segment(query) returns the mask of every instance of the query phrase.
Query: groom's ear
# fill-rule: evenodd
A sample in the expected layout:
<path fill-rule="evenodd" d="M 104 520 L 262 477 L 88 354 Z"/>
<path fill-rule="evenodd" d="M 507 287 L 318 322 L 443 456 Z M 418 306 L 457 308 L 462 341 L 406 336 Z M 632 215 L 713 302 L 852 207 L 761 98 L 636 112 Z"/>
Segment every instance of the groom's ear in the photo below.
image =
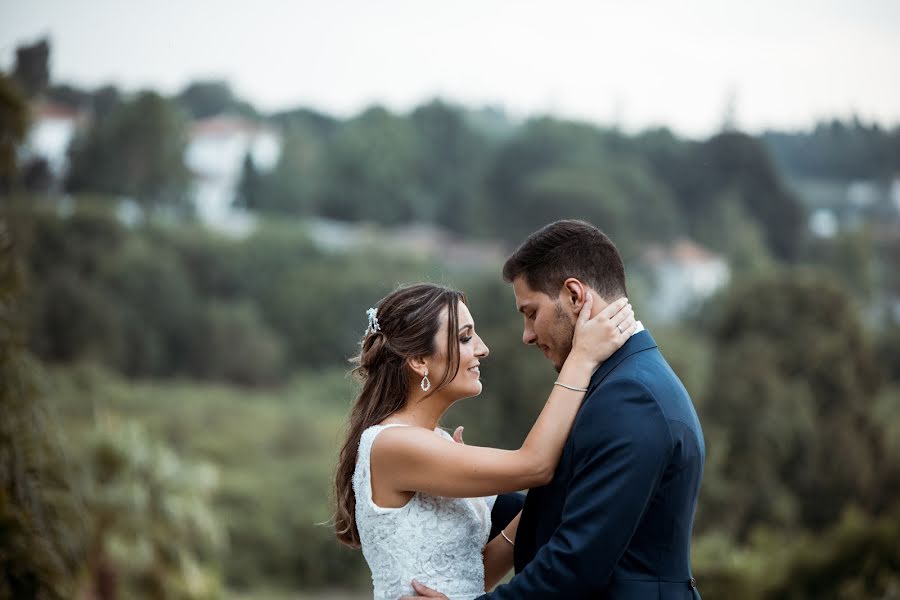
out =
<path fill-rule="evenodd" d="M 575 278 L 567 278 L 563 284 L 563 294 L 565 303 L 573 310 L 576 315 L 580 312 L 590 292 L 587 286 L 579 280 Z"/>

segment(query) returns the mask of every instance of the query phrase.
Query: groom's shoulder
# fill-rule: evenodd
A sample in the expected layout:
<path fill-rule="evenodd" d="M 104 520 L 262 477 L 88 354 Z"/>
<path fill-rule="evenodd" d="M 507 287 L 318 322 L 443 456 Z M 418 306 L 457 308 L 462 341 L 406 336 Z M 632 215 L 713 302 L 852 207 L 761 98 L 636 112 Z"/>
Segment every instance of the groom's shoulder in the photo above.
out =
<path fill-rule="evenodd" d="M 635 418 L 657 420 L 662 423 L 667 420 L 653 385 L 639 365 L 623 365 L 592 390 L 586 399 L 578 421 L 581 425 L 614 424 L 622 425 L 624 419 Z"/>

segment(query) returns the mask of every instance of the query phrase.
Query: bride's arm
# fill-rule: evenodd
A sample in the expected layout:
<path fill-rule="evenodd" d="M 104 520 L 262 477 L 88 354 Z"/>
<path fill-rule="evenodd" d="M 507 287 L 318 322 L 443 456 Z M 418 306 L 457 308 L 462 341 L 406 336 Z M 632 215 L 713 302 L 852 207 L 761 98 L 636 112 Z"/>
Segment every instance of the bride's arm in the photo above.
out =
<path fill-rule="evenodd" d="M 517 529 L 521 514 L 521 510 L 501 533 L 495 536 L 485 547 L 483 554 L 485 581 L 485 591 L 490 591 L 509 571 L 513 566 L 513 543 L 515 542 Z M 511 542 L 504 538 L 504 534 Z"/>
<path fill-rule="evenodd" d="M 567 436 L 585 393 L 554 385 L 545 406 L 519 450 L 507 450 L 458 444 L 421 428 L 389 428 L 378 435 L 372 449 L 373 466 L 383 481 L 398 491 L 424 492 L 428 494 L 451 497 L 475 497 L 520 490 L 547 484 L 552 478 Z M 619 348 L 634 331 L 634 316 L 625 298 L 613 303 L 589 319 L 591 301 L 590 293 L 576 323 L 573 348 L 559 375 L 559 382 L 578 388 L 586 388 L 595 367 Z M 616 328 L 620 323 L 624 334 Z"/>

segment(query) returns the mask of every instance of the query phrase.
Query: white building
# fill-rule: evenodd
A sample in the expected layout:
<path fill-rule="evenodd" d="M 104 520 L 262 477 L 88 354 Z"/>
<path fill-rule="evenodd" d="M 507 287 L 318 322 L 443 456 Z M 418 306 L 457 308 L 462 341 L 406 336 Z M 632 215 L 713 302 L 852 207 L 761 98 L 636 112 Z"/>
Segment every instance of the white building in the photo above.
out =
<path fill-rule="evenodd" d="M 653 292 L 648 307 L 654 320 L 661 322 L 673 322 L 686 314 L 689 310 L 727 284 L 730 278 L 730 268 L 725 258 L 712 252 L 689 240 L 682 239 L 669 247 L 655 246 L 649 247 L 644 254 L 643 261 L 649 266 L 654 278 Z"/>
<path fill-rule="evenodd" d="M 31 105 L 31 124 L 23 150 L 23 159 L 28 160 L 39 157 L 46 160 L 51 173 L 56 180 L 61 180 L 65 175 L 68 164 L 68 148 L 77 131 L 86 121 L 85 115 L 75 109 L 59 104 L 48 102 L 40 102 Z"/>
<path fill-rule="evenodd" d="M 242 173 L 245 157 L 249 154 L 258 170 L 267 171 L 274 167 L 280 155 L 282 141 L 280 135 L 272 128 L 238 116 L 220 115 L 196 121 L 191 125 L 189 142 L 185 154 L 185 162 L 196 178 L 194 191 L 197 214 L 202 221 L 215 228 L 240 234 L 252 227 L 252 218 L 245 212 L 234 208 L 233 203 Z"/>

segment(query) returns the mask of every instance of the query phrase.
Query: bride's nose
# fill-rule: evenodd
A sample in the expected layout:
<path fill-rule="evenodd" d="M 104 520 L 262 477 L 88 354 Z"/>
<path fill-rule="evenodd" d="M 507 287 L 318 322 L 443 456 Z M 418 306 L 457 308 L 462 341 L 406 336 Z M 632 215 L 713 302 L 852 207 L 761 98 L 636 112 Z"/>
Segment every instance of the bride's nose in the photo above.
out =
<path fill-rule="evenodd" d="M 483 341 L 479 337 L 479 343 L 476 354 L 479 358 L 483 358 L 489 356 L 489 349 Z"/>

